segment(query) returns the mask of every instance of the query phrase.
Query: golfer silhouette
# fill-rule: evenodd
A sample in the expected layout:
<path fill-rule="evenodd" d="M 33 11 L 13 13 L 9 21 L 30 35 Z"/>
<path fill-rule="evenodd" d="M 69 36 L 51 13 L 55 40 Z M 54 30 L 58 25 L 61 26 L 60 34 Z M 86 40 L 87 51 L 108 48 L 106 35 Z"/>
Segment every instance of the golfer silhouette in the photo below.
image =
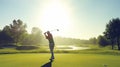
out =
<path fill-rule="evenodd" d="M 49 42 L 49 46 L 51 54 L 51 58 L 50 59 L 51 61 L 54 60 L 54 54 L 53 49 L 54 51 L 54 44 L 55 46 L 52 34 L 51 35 L 50 31 L 45 32 L 44 34 L 46 38 L 46 40 L 47 38 Z"/>

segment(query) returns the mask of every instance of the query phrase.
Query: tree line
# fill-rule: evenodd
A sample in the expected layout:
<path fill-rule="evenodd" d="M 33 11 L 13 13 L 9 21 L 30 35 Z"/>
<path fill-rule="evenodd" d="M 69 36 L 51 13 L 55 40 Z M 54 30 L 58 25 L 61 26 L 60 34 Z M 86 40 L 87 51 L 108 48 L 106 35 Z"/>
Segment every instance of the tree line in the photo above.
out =
<path fill-rule="evenodd" d="M 37 44 L 41 43 L 41 42 L 42 37 L 43 39 L 42 32 L 38 27 L 33 27 L 31 33 L 29 34 L 26 29 L 27 25 L 25 23 L 24 24 L 22 20 L 18 19 L 19 20 L 13 20 L 13 23 L 5 26 L 1 31 L 0 29 L 0 46 L 8 45 L 8 44 L 12 43 L 13 44 L 14 43 L 16 45 L 39 45 Z"/>
<path fill-rule="evenodd" d="M 19 19 L 17 20 L 13 20 L 12 24 L 7 25 L 1 30 L 0 31 L 0 46 L 3 46 L 10 43 L 17 45 L 33 45 L 48 44 L 47 40 L 46 40 L 42 34 L 41 28 L 40 30 L 38 27 L 33 27 L 31 33 L 28 33 L 26 29 L 27 27 L 28 26 L 24 23 L 23 22 L 23 21 Z M 112 47 L 113 50 L 115 45 L 116 46 L 118 47 L 118 50 L 120 50 L 120 19 L 118 18 L 114 18 L 110 20 L 106 25 L 105 31 L 103 31 L 103 35 L 99 35 L 96 39 L 96 37 L 91 38 L 88 40 L 84 40 L 71 38 L 57 37 L 53 38 L 55 39 L 55 43 L 59 45 L 78 45 L 80 46 L 82 44 L 89 44 L 98 45 L 104 47 L 109 45 L 113 46 Z"/>
<path fill-rule="evenodd" d="M 71 44 L 89 44 L 98 45 L 103 47 L 111 45 L 109 46 L 113 47 L 111 48 L 114 49 L 116 45 L 119 51 L 120 49 L 120 19 L 118 18 L 114 18 L 110 20 L 106 25 L 105 31 L 103 31 L 103 35 L 99 35 L 96 39 L 96 37 L 91 38 L 88 40 L 73 39 L 68 39 L 70 38 L 66 39 L 68 38 L 63 39 L 66 44 L 68 43 Z M 60 38 L 57 40 L 60 41 Z M 61 40 L 62 42 L 62 39 Z"/>
<path fill-rule="evenodd" d="M 98 38 L 99 40 L 99 44 L 103 46 L 111 45 L 113 50 L 115 45 L 116 46 L 118 47 L 118 50 L 120 50 L 120 19 L 118 18 L 114 18 L 110 20 L 109 23 L 106 24 L 106 27 L 104 32 L 103 33 L 103 37 L 101 34 Z"/>

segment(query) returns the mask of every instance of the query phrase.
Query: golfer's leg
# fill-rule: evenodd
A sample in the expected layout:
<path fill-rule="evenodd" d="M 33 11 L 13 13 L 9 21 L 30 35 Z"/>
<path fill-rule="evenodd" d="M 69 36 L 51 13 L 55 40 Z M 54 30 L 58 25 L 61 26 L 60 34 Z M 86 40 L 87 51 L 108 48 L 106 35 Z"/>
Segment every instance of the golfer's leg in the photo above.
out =
<path fill-rule="evenodd" d="M 51 53 L 51 58 L 54 59 L 54 54 L 53 49 Z"/>
<path fill-rule="evenodd" d="M 51 59 L 54 59 L 54 56 L 53 47 L 50 47 L 51 57 Z"/>
<path fill-rule="evenodd" d="M 54 59 L 54 51 L 53 53 L 54 47 L 54 43 L 50 43 L 49 46 L 51 54 L 51 59 Z"/>

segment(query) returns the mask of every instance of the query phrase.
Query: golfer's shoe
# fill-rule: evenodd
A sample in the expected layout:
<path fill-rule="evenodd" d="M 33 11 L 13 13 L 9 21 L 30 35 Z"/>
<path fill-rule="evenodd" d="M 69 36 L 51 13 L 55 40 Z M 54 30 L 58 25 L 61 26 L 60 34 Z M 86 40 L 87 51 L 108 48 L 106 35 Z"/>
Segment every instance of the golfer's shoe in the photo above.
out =
<path fill-rule="evenodd" d="M 56 59 L 53 57 L 49 58 L 52 59 Z"/>
<path fill-rule="evenodd" d="M 53 62 L 55 60 L 50 60 L 50 62 Z"/>
<path fill-rule="evenodd" d="M 55 59 L 53 56 L 52 59 Z"/>
<path fill-rule="evenodd" d="M 51 56 L 50 60 L 54 60 L 55 59 L 54 56 Z"/>
<path fill-rule="evenodd" d="M 55 60 L 51 58 L 50 58 L 49 60 Z"/>
<path fill-rule="evenodd" d="M 51 63 L 52 61 L 53 63 L 54 59 L 49 59 Z"/>

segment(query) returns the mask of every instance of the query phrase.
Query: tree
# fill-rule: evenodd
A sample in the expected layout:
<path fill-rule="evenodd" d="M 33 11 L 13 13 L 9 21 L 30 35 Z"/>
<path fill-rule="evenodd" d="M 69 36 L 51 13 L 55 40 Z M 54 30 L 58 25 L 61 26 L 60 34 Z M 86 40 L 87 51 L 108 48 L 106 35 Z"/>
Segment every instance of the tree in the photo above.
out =
<path fill-rule="evenodd" d="M 118 18 L 110 20 L 108 24 L 107 23 L 106 27 L 104 34 L 104 37 L 105 35 L 107 39 L 108 38 L 112 43 L 112 49 L 113 49 L 115 42 L 117 44 L 118 48 L 119 51 L 120 49 L 120 19 Z"/>
<path fill-rule="evenodd" d="M 100 37 L 99 35 L 97 39 L 99 40 L 97 41 L 99 45 L 103 47 L 109 45 L 110 43 L 108 39 L 104 36 L 100 35 Z"/>
<path fill-rule="evenodd" d="M 16 43 L 20 42 L 23 37 L 23 35 L 27 32 L 26 29 L 26 24 L 22 24 L 24 23 L 20 20 L 15 21 L 17 20 L 13 20 L 13 24 L 10 24 L 10 33 L 12 37 L 13 38 L 15 43 L 18 44 Z"/>
<path fill-rule="evenodd" d="M 97 40 L 94 36 L 93 38 L 90 38 L 89 41 L 90 44 L 97 44 Z"/>
<path fill-rule="evenodd" d="M 13 39 L 10 35 L 10 27 L 9 26 L 5 26 L 3 29 L 3 30 L 0 31 L 0 43 L 4 43 L 2 44 L 8 43 L 12 43 L 13 41 Z"/>
<path fill-rule="evenodd" d="M 1 31 L 0 34 L 0 44 L 5 45 L 3 44 L 12 43 L 13 42 L 13 38 L 10 38 L 12 37 L 5 32 L 6 31 Z"/>
<path fill-rule="evenodd" d="M 42 37 L 43 39 L 42 31 L 37 27 L 33 27 L 32 30 L 31 34 L 32 38 L 33 45 L 34 44 L 40 44 L 41 42 Z"/>
<path fill-rule="evenodd" d="M 41 44 L 41 40 L 43 39 L 42 31 L 37 27 L 33 27 L 32 30 L 31 34 L 25 36 L 25 37 L 22 42 L 23 45 L 37 45 Z"/>
<path fill-rule="evenodd" d="M 4 35 L 5 34 L 10 37 L 12 38 L 10 34 L 10 27 L 7 25 L 6 25 L 1 32 L 3 33 L 4 31 Z"/>

